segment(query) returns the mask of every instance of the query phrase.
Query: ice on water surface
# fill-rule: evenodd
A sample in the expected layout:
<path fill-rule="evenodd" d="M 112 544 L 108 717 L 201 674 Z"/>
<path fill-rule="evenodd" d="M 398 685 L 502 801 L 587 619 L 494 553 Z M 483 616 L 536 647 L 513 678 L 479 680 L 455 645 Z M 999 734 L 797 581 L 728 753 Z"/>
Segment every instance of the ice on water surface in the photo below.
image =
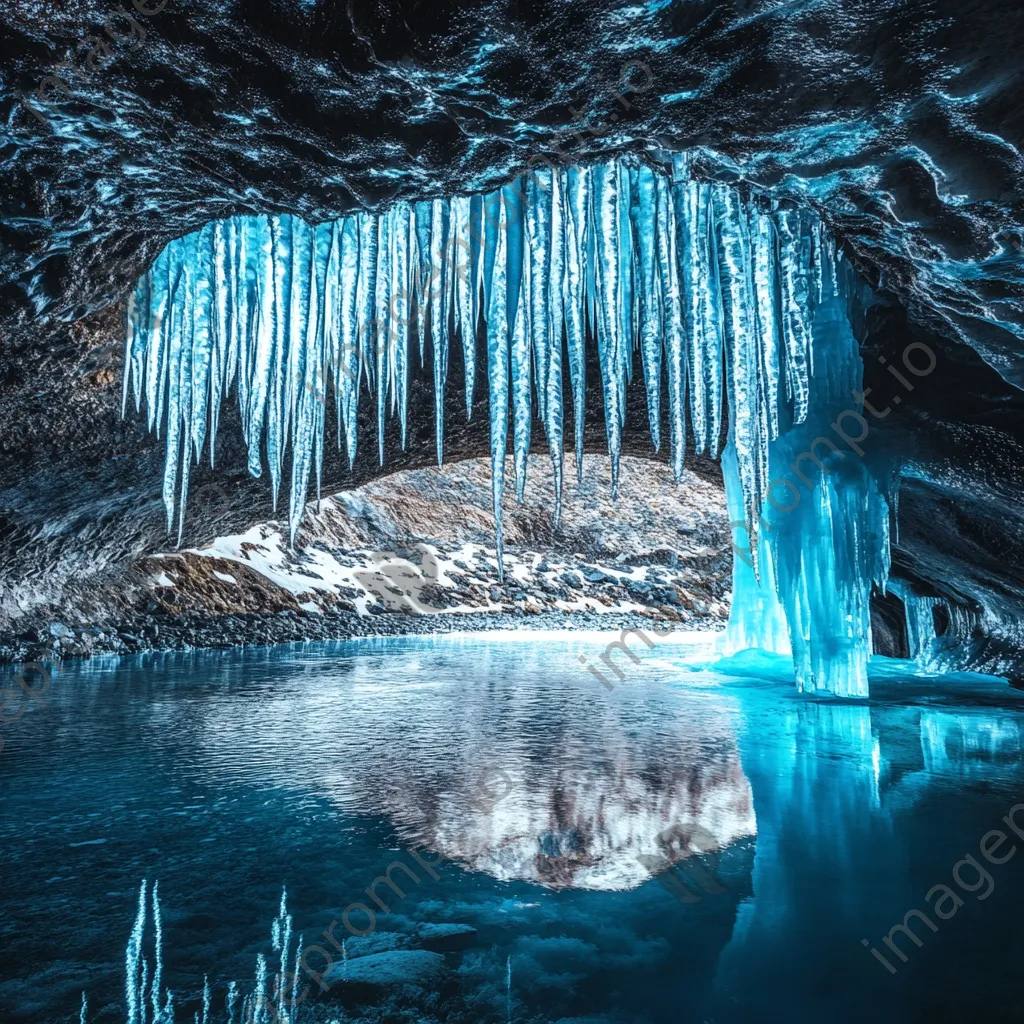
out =
<path fill-rule="evenodd" d="M 799 686 L 847 695 L 866 694 L 870 584 L 884 585 L 888 567 L 888 505 L 866 465 L 853 454 L 816 444 L 843 410 L 854 410 L 863 370 L 847 310 L 860 294 L 816 214 L 690 177 L 688 156 L 678 153 L 667 166 L 627 156 L 590 166 L 532 171 L 489 195 L 396 204 L 383 213 L 359 213 L 313 227 L 291 215 L 232 217 L 169 244 L 137 286 L 129 304 L 125 392 L 167 442 L 163 493 L 169 529 L 183 518 L 190 466 L 213 444 L 221 405 L 232 393 L 239 406 L 252 475 L 268 470 L 274 502 L 290 462 L 289 521 L 293 541 L 314 479 L 319 494 L 329 394 L 333 396 L 337 441 L 351 463 L 356 458 L 358 402 L 371 401 L 376 413 L 379 461 L 385 462 L 385 423 L 397 415 L 405 445 L 409 375 L 429 364 L 434 388 L 436 449 L 442 459 L 450 345 L 464 354 L 467 413 L 475 386 L 477 334 L 484 333 L 498 556 L 505 456 L 510 436 L 517 494 L 525 487 L 534 416 L 546 435 L 554 467 L 561 467 L 566 390 L 574 410 L 574 448 L 580 456 L 588 345 L 596 347 L 607 440 L 615 487 L 628 388 L 636 365 L 646 389 L 652 442 L 682 475 L 689 423 L 695 450 L 722 458 L 731 516 L 750 555 L 736 561 L 730 646 L 793 651 Z M 668 414 L 667 438 L 660 435 L 663 404 Z M 724 454 L 721 425 L 728 416 Z"/>

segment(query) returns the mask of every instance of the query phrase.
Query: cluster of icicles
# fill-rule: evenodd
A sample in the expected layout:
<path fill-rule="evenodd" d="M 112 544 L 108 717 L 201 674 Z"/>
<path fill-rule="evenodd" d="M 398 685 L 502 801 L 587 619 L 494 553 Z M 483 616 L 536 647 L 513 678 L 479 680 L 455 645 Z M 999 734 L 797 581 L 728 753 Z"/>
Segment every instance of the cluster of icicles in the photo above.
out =
<path fill-rule="evenodd" d="M 209 440 L 211 465 L 221 404 L 234 389 L 254 477 L 266 459 L 275 504 L 290 450 L 290 528 L 293 541 L 314 474 L 319 496 L 328 392 L 335 397 L 338 445 L 356 459 L 358 405 L 363 390 L 375 404 L 382 464 L 386 417 L 397 415 L 405 445 L 408 384 L 416 358 L 433 372 L 437 457 L 442 460 L 450 345 L 461 345 L 467 413 L 472 406 L 478 333 L 485 332 L 494 498 L 499 559 L 505 459 L 511 429 L 516 489 L 522 497 L 534 414 L 546 433 L 560 506 L 566 394 L 571 396 L 577 464 L 581 466 L 587 345 L 597 345 L 606 429 L 615 487 L 628 384 L 638 363 L 645 381 L 652 445 L 661 449 L 662 401 L 667 403 L 669 457 L 677 478 L 682 475 L 688 418 L 696 451 L 719 455 L 724 395 L 748 524 L 754 529 L 767 491 L 769 445 L 785 423 L 801 423 L 807 415 L 813 310 L 827 276 L 835 288 L 837 254 L 815 214 L 743 196 L 735 188 L 691 180 L 685 153 L 659 166 L 630 155 L 588 167 L 534 170 L 489 195 L 397 204 L 381 214 L 361 213 L 313 226 L 294 216 L 248 216 L 219 221 L 169 244 L 139 283 L 129 305 L 125 394 L 146 407 L 150 428 L 167 432 L 163 496 L 170 530 L 184 515 L 190 466 Z"/>

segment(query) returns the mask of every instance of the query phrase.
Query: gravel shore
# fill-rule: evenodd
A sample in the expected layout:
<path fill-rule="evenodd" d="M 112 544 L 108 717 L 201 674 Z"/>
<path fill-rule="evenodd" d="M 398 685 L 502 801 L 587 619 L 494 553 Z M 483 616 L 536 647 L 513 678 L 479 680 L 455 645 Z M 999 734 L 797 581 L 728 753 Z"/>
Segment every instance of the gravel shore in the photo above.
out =
<path fill-rule="evenodd" d="M 143 615 L 102 627 L 75 629 L 54 622 L 45 633 L 33 628 L 20 635 L 0 635 L 0 663 L 64 660 L 103 654 L 130 655 L 143 652 L 268 646 L 281 643 L 470 632 L 532 630 L 579 631 L 617 631 L 630 628 L 651 629 L 653 613 L 528 612 L 467 614 L 382 614 L 361 616 L 350 613 L 305 615 L 287 611 L 271 615 L 248 613 L 210 617 L 193 616 Z M 718 631 L 724 627 L 720 617 L 695 615 L 678 619 L 678 629 Z"/>

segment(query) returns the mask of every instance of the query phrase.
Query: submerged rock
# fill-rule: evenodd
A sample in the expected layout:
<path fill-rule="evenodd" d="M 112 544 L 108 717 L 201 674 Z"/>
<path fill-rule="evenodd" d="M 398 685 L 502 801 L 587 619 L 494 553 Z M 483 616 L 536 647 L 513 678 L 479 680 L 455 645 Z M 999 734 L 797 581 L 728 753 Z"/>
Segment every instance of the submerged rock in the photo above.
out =
<path fill-rule="evenodd" d="M 375 931 L 365 936 L 354 936 L 345 940 L 345 950 L 349 960 L 406 947 L 409 939 L 404 935 L 396 932 Z"/>
<path fill-rule="evenodd" d="M 460 951 L 473 944 L 478 933 L 476 928 L 468 924 L 456 923 L 427 923 L 419 926 L 417 933 L 418 940 L 424 948 L 437 952 Z"/>
<path fill-rule="evenodd" d="M 323 976 L 325 984 L 342 992 L 356 988 L 387 990 L 401 986 L 430 987 L 440 979 L 446 970 L 444 956 L 428 950 L 391 950 L 344 961 L 336 961 Z"/>

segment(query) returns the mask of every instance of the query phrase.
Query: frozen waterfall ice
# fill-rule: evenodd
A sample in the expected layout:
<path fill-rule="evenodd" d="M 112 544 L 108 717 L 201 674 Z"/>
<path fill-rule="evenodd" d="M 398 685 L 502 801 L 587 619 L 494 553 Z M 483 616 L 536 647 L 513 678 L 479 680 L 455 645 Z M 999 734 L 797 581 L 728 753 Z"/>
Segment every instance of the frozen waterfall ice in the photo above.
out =
<path fill-rule="evenodd" d="M 588 345 L 596 348 L 606 434 L 615 488 L 628 389 L 636 363 L 646 391 L 651 439 L 681 478 L 689 426 L 695 451 L 717 457 L 728 425 L 723 459 L 731 517 L 748 540 L 749 559 L 736 559 L 731 645 L 793 651 L 800 687 L 849 695 L 866 694 L 866 659 L 871 650 L 868 602 L 872 581 L 884 587 L 888 556 L 888 505 L 866 463 L 818 444 L 861 384 L 862 368 L 849 310 L 862 292 L 815 213 L 691 176 L 687 153 L 657 162 L 630 155 L 584 167 L 536 169 L 488 195 L 395 204 L 382 213 L 359 213 L 313 226 L 292 215 L 232 217 L 168 244 L 129 300 L 124 394 L 166 438 L 163 496 L 170 528 L 183 520 L 190 467 L 209 441 L 211 465 L 220 407 L 232 390 L 237 398 L 252 476 L 267 468 L 275 507 L 284 474 L 289 474 L 289 522 L 294 541 L 312 479 L 320 489 L 328 393 L 333 394 L 338 446 L 355 461 L 360 399 L 373 402 L 381 464 L 388 416 L 397 416 L 405 446 L 409 376 L 429 363 L 434 388 L 436 451 L 442 459 L 450 345 L 461 347 L 468 414 L 478 367 L 486 375 L 498 558 L 506 454 L 511 436 L 516 491 L 522 496 L 534 422 L 545 432 L 559 497 L 567 402 L 574 409 L 571 438 L 580 465 Z M 803 496 L 777 500 L 778 480 L 796 463 Z"/>

